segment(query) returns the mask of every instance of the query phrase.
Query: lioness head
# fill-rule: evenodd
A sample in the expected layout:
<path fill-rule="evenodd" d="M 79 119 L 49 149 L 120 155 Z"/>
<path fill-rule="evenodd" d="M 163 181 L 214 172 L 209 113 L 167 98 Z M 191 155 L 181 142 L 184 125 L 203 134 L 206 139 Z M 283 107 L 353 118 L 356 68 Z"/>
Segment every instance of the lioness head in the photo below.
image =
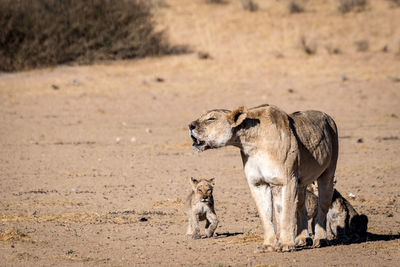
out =
<path fill-rule="evenodd" d="M 240 107 L 234 111 L 224 110 L 212 110 L 202 115 L 198 119 L 194 121 L 189 124 L 189 134 L 193 141 L 193 145 L 192 146 L 196 151 L 201 152 L 207 149 L 213 148 L 217 148 L 222 147 L 228 145 L 232 137 L 232 129 L 239 125 L 243 122 L 247 115 L 247 109 L 244 107 Z"/>
<path fill-rule="evenodd" d="M 214 178 L 208 179 L 209 180 L 205 179 L 198 180 L 192 177 L 191 177 L 190 181 L 192 186 L 192 188 L 196 201 L 203 202 L 208 202 L 208 203 L 213 201 L 213 197 L 212 192 L 213 194 L 213 188 L 215 184 L 215 180 Z"/>

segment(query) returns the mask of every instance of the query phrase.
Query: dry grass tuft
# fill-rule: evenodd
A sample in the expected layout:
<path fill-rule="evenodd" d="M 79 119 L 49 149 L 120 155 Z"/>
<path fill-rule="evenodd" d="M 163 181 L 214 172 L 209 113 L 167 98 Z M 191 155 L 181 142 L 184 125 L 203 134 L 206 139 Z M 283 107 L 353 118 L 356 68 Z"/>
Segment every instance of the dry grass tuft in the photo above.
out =
<path fill-rule="evenodd" d="M 400 6 L 400 0 L 386 0 L 395 6 Z"/>
<path fill-rule="evenodd" d="M 229 241 L 229 243 L 245 244 L 250 243 L 263 242 L 263 237 L 262 235 L 249 232 L 247 232 L 242 235 L 233 236 Z"/>
<path fill-rule="evenodd" d="M 253 12 L 257 11 L 259 7 L 258 7 L 257 3 L 256 3 L 251 0 L 240 0 L 242 7 L 245 10 L 249 10 L 247 11 Z"/>
<path fill-rule="evenodd" d="M 86 64 L 101 60 L 126 59 L 187 52 L 186 47 L 175 47 L 167 44 L 163 31 L 155 31 L 155 25 L 149 5 L 139 0 L 133 0 L 129 1 L 119 0 L 110 1 L 106 0 L 90 1 L 70 0 L 66 1 L 40 0 L 33 1 L 27 0 L 16 1 L 12 0 L 1 0 L 0 5 L 0 63 L 0 71 L 15 71 L 67 63 L 75 63 Z"/>
<path fill-rule="evenodd" d="M 34 215 L 16 214 L 4 214 L 0 215 L 0 222 L 4 223 L 11 222 L 37 222 L 41 223 L 45 222 L 68 223 L 83 223 L 103 224 L 107 223 L 114 224 L 128 224 L 136 222 L 137 218 L 129 214 L 113 214 L 101 215 L 94 213 L 65 213 L 56 215 L 39 213 Z"/>
<path fill-rule="evenodd" d="M 27 242 L 33 242 L 33 239 L 27 234 L 19 230 L 12 229 L 6 232 L 0 232 L 0 241 L 7 242 L 14 242 L 18 241 Z"/>
<path fill-rule="evenodd" d="M 183 201 L 179 199 L 175 200 L 167 200 L 157 201 L 153 203 L 154 208 L 155 207 L 160 206 L 179 206 L 183 205 Z"/>
<path fill-rule="evenodd" d="M 288 3 L 288 9 L 291 14 L 297 13 L 301 13 L 305 11 L 305 10 L 302 4 L 297 1 L 293 0 L 290 0 Z"/>
<path fill-rule="evenodd" d="M 367 0 L 336 0 L 337 4 L 337 10 L 342 13 L 347 13 L 351 11 L 353 11 L 360 12 L 365 10 L 367 6 Z"/>

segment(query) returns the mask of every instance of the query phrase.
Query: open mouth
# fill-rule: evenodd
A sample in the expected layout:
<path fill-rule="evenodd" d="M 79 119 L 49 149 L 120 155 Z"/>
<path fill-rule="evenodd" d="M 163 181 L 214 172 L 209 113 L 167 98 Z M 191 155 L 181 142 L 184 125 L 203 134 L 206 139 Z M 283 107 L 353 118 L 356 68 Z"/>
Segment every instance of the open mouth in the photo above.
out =
<path fill-rule="evenodd" d="M 192 133 L 191 135 L 190 135 L 193 141 L 192 147 L 193 146 L 197 147 L 201 146 L 205 144 L 205 141 L 201 141 L 199 140 L 195 137 L 194 136 Z"/>

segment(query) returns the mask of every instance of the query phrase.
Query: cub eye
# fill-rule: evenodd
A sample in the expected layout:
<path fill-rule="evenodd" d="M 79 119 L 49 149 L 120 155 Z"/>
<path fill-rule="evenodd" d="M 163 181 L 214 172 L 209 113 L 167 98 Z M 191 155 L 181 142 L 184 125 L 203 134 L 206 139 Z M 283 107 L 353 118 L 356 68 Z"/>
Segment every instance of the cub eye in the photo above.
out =
<path fill-rule="evenodd" d="M 212 117 L 211 117 L 206 120 L 208 121 L 213 121 L 217 119 L 213 117 Z"/>
<path fill-rule="evenodd" d="M 198 189 L 198 192 L 202 192 L 202 190 L 200 189 Z"/>

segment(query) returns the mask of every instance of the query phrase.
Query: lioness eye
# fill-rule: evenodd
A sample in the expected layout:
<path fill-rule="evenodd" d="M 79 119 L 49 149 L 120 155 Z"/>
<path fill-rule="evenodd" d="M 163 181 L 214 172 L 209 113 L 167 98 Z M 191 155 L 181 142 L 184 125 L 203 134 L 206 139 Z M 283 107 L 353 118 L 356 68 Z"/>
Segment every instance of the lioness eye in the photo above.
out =
<path fill-rule="evenodd" d="M 208 121 L 213 121 L 217 119 L 213 117 L 212 117 L 211 117 L 206 120 Z"/>

